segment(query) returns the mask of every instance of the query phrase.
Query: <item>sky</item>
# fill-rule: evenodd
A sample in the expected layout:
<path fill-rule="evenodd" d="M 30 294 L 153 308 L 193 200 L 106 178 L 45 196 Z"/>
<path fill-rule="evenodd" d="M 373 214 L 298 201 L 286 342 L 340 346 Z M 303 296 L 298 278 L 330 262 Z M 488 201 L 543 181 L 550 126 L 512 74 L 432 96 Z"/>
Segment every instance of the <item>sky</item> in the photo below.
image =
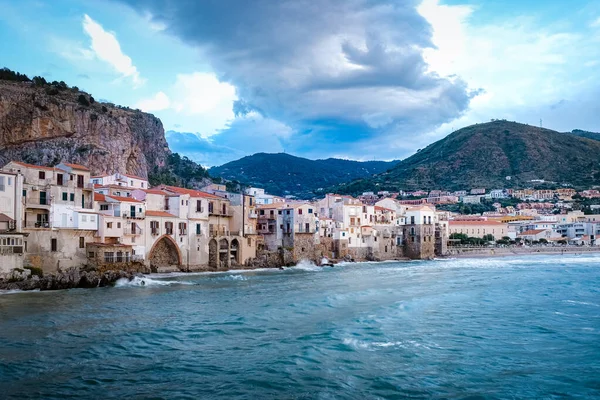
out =
<path fill-rule="evenodd" d="M 284 152 L 313 159 L 333 157 L 361 160 L 401 160 L 461 127 L 501 118 L 568 132 L 573 129 L 600 131 L 600 8 L 599 1 L 519 0 L 251 0 L 95 0 L 0 0 L 0 65 L 32 76 L 41 75 L 50 80 L 63 80 L 92 94 L 97 99 L 151 112 L 162 120 L 170 148 L 206 166 L 218 165 L 258 152 Z"/>

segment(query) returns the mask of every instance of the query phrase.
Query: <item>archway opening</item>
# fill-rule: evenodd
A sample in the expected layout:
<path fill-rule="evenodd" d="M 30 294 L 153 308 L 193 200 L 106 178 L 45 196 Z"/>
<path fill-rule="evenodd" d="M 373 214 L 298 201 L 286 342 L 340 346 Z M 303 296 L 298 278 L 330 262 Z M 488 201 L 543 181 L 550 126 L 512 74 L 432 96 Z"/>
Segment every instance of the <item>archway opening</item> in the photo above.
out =
<path fill-rule="evenodd" d="M 237 239 L 233 239 L 231 243 L 230 250 L 230 259 L 231 265 L 239 265 L 240 263 L 240 254 L 239 243 Z"/>
<path fill-rule="evenodd" d="M 180 254 L 174 241 L 167 237 L 162 237 L 156 242 L 151 251 L 149 257 L 150 264 L 152 269 L 155 270 L 160 267 L 166 267 L 175 265 L 180 267 L 181 263 Z"/>
<path fill-rule="evenodd" d="M 219 267 L 222 268 L 227 268 L 229 265 L 228 260 L 229 262 L 229 244 L 227 240 L 222 238 L 219 242 Z"/>

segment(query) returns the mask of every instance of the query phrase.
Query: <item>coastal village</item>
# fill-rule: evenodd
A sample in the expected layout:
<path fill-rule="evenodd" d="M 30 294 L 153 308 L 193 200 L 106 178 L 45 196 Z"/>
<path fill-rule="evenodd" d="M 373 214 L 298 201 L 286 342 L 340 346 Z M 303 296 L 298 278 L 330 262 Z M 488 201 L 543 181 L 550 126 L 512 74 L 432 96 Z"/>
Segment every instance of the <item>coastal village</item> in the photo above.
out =
<path fill-rule="evenodd" d="M 50 275 L 77 266 L 101 271 L 131 269 L 141 272 L 159 272 L 221 270 L 237 268 L 280 267 L 306 260 L 325 265 L 338 260 L 359 261 L 370 260 L 427 259 L 458 254 L 476 249 L 540 245 L 557 247 L 571 245 L 586 247 L 600 246 L 600 215 L 571 210 L 573 197 L 600 198 L 600 190 L 577 191 L 571 188 L 552 190 L 471 189 L 467 191 L 449 192 L 438 190 L 405 193 L 369 192 L 357 197 L 333 194 L 309 202 L 271 195 L 259 188 L 249 187 L 242 193 L 227 192 L 225 185 L 211 184 L 199 190 L 163 185 L 151 187 L 146 179 L 123 173 L 96 176 L 84 165 L 63 163 L 50 167 L 11 161 L 0 169 L 0 280 L 35 271 Z M 493 201 L 495 210 L 473 215 L 464 215 L 439 209 L 443 204 L 475 204 Z M 501 200 L 510 198 L 520 200 L 516 206 L 502 207 Z"/>

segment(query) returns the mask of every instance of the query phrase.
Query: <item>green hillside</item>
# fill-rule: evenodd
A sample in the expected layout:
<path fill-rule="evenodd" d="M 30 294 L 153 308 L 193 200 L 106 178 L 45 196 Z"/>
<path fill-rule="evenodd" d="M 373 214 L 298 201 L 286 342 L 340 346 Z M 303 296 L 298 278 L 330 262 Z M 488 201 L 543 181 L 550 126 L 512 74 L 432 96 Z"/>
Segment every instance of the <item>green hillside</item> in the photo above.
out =
<path fill-rule="evenodd" d="M 542 179 L 560 184 L 570 184 L 576 187 L 584 188 L 600 184 L 600 141 L 594 140 L 571 133 L 561 133 L 551 130 L 508 121 L 493 121 L 493 122 L 469 126 L 454 132 L 399 163 L 389 171 L 372 177 L 337 186 L 331 190 L 355 194 L 367 190 L 380 189 L 394 190 L 437 189 L 455 190 L 481 187 L 486 189 L 531 186 L 531 180 Z"/>
<path fill-rule="evenodd" d="M 312 197 L 319 188 L 327 188 L 342 182 L 348 182 L 358 178 L 371 176 L 385 171 L 394 166 L 396 162 L 371 161 L 362 162 L 330 158 L 325 160 L 311 160 L 282 153 L 273 154 L 265 153 L 257 153 L 209 170 L 210 176 L 239 181 L 247 185 L 262 187 L 269 193 L 277 195 L 283 195 L 290 194 L 305 198 Z"/>

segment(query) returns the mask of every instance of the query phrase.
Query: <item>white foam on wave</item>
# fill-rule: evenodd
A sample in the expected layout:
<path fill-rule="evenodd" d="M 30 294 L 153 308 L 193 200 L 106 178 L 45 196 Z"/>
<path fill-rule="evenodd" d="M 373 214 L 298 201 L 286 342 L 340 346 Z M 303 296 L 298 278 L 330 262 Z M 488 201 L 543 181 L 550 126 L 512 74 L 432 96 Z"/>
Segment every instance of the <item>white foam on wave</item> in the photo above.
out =
<path fill-rule="evenodd" d="M 173 280 L 164 280 L 152 279 L 145 276 L 141 277 L 136 277 L 130 280 L 126 278 L 121 278 L 115 282 L 115 287 L 142 287 L 149 286 L 147 287 L 158 286 L 181 285 L 193 285 L 192 282 Z"/>
<path fill-rule="evenodd" d="M 30 290 L 26 291 L 22 290 L 0 290 L 0 295 L 7 295 L 23 293 L 31 293 L 40 292 L 40 289 L 33 289 L 35 290 Z"/>
<path fill-rule="evenodd" d="M 586 302 L 582 301 L 568 300 L 563 300 L 563 302 L 571 304 L 581 305 L 585 305 L 597 307 L 600 307 L 600 305 L 595 303 Z"/>
<path fill-rule="evenodd" d="M 391 347 L 408 349 L 409 348 L 422 348 L 430 351 L 430 347 L 427 346 L 414 340 L 400 341 L 378 342 L 371 342 L 371 343 L 353 338 L 344 338 L 342 341 L 344 345 L 352 347 L 356 349 L 369 350 L 374 350 L 377 348 L 387 348 Z"/>
<path fill-rule="evenodd" d="M 312 262 L 308 260 L 302 260 L 295 266 L 288 269 L 290 269 L 294 270 L 311 271 L 322 271 L 323 268 L 318 266 Z"/>

